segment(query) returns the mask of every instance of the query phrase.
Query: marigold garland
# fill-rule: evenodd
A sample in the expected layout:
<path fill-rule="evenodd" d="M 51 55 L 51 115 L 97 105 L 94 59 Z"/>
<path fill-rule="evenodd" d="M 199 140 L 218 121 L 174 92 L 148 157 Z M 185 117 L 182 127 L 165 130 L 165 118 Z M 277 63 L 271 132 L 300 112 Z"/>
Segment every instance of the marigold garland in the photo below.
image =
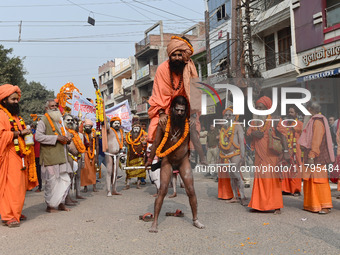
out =
<path fill-rule="evenodd" d="M 168 155 L 178 148 L 184 141 L 189 133 L 189 122 L 187 118 L 185 121 L 185 128 L 184 132 L 182 136 L 177 142 L 177 143 L 172 146 L 166 150 L 167 151 L 161 152 L 167 141 L 169 134 L 171 123 L 170 118 L 168 118 L 164 136 L 161 142 L 161 143 L 157 149 L 156 152 L 157 157 L 163 158 L 164 157 Z"/>
<path fill-rule="evenodd" d="M 56 131 L 56 129 L 53 122 L 48 113 L 45 113 L 45 117 L 46 117 L 55 135 L 59 135 Z M 66 136 L 66 133 L 64 127 L 61 126 L 61 132 L 63 136 Z M 67 142 L 63 143 L 63 144 L 67 144 L 65 143 Z M 61 122 L 62 121 L 58 122 L 61 123 Z"/>
<path fill-rule="evenodd" d="M 19 138 L 15 138 L 13 142 L 14 142 L 14 146 L 17 153 L 21 158 L 24 158 L 24 162 L 28 165 L 28 173 L 29 181 L 31 182 L 35 182 L 37 181 L 37 177 L 35 160 L 35 156 L 34 152 L 33 145 L 29 146 L 26 146 L 25 143 L 24 139 L 20 136 L 17 137 Z M 1 109 L 5 112 L 9 119 L 11 126 L 12 126 L 11 131 L 19 131 L 19 128 L 16 122 L 10 112 L 4 107 L 0 105 L 0 109 Z M 21 129 L 26 129 L 26 125 L 23 119 L 19 116 L 20 126 L 21 124 Z M 24 165 L 22 170 L 26 170 L 25 169 Z"/>
<path fill-rule="evenodd" d="M 240 155 L 240 150 L 238 150 L 234 151 L 232 154 L 224 155 L 220 150 L 220 154 L 219 154 L 222 159 L 224 159 L 224 163 L 228 163 L 230 162 L 230 158 L 234 157 L 235 156 Z"/>
<path fill-rule="evenodd" d="M 87 149 L 87 152 L 90 159 L 92 160 L 94 158 L 95 152 L 95 131 L 96 133 L 95 129 L 92 129 L 92 154 L 91 152 L 90 145 Z M 89 136 L 86 132 L 85 134 L 87 139 L 90 144 L 90 142 Z"/>
<path fill-rule="evenodd" d="M 142 136 L 143 135 L 144 137 L 145 131 L 143 130 L 141 130 L 139 135 L 136 139 L 132 141 L 132 139 L 131 130 L 126 136 L 126 142 L 130 145 L 131 145 L 133 152 L 137 155 L 143 155 L 144 153 L 144 147 L 143 147 L 141 152 L 137 153 L 134 147 L 136 146 L 134 145 L 138 145 L 141 144 L 140 139 Z"/>
<path fill-rule="evenodd" d="M 84 153 L 86 150 L 86 148 L 81 139 L 78 133 L 74 130 L 67 128 L 66 128 L 68 132 L 72 134 L 73 135 L 72 140 L 74 143 L 79 153 Z"/>
<path fill-rule="evenodd" d="M 114 128 L 110 127 L 114 132 L 116 137 L 117 141 L 119 144 L 120 149 L 124 148 L 123 147 L 124 140 L 123 136 L 123 132 L 121 128 L 120 130 L 121 138 L 121 142 L 119 139 L 118 134 L 116 130 Z"/>

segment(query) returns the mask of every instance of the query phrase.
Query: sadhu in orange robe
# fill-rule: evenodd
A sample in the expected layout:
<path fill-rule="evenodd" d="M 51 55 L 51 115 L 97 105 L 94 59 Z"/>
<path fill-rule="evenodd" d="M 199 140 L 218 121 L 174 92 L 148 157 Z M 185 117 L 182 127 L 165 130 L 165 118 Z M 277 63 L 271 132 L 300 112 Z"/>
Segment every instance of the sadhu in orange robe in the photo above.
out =
<path fill-rule="evenodd" d="M 297 120 L 297 125 L 294 127 L 287 128 L 288 146 L 290 152 L 294 161 L 294 163 L 296 167 L 296 173 L 283 172 L 282 187 L 282 191 L 293 194 L 296 193 L 300 193 L 301 191 L 301 182 L 302 184 L 301 177 L 302 179 L 300 168 L 302 166 L 301 157 L 301 150 L 300 145 L 298 141 L 302 132 L 303 127 L 303 123 L 302 122 Z"/>
<path fill-rule="evenodd" d="M 1 220 L 7 221 L 15 218 L 19 222 L 24 203 L 26 190 L 26 173 L 22 170 L 22 159 L 16 152 L 13 140 L 13 131 L 11 131 L 11 125 L 8 117 L 4 111 L 0 110 L 0 210 Z M 21 126 L 18 118 L 14 117 L 15 121 L 21 131 Z"/>
<path fill-rule="evenodd" d="M 251 200 L 248 207 L 261 211 L 265 211 L 274 210 L 278 209 L 283 208 L 283 201 L 281 188 L 281 184 L 279 174 L 272 171 L 266 171 L 260 166 L 270 167 L 274 167 L 278 164 L 279 160 L 279 156 L 277 155 L 269 149 L 269 139 L 268 134 L 270 131 L 271 125 L 271 121 L 266 121 L 268 124 L 264 126 L 264 136 L 260 139 L 253 137 L 251 144 L 251 149 L 255 151 L 255 159 L 254 166 L 258 167 L 254 174 L 254 181 L 252 193 Z M 281 125 L 281 118 L 277 126 L 277 131 L 286 136 L 287 129 Z M 250 127 L 247 131 L 248 137 L 254 130 L 258 129 L 254 127 Z M 272 129 L 272 134 L 275 135 L 274 127 Z"/>
<path fill-rule="evenodd" d="M 303 190 L 304 192 L 304 209 L 313 212 L 318 212 L 324 209 L 328 209 L 333 207 L 332 204 L 331 193 L 328 176 L 327 165 L 325 164 L 320 164 L 319 171 L 312 171 L 311 167 L 305 168 L 302 174 L 304 182 Z M 325 154 L 320 150 L 323 143 L 327 143 L 326 132 L 324 123 L 322 119 L 312 119 L 309 121 L 314 121 L 313 124 L 311 149 L 306 151 L 304 160 L 306 162 L 307 158 L 314 158 L 314 163 L 318 164 L 320 159 Z M 324 152 L 334 154 L 333 151 L 328 152 L 327 148 L 323 148 Z"/>

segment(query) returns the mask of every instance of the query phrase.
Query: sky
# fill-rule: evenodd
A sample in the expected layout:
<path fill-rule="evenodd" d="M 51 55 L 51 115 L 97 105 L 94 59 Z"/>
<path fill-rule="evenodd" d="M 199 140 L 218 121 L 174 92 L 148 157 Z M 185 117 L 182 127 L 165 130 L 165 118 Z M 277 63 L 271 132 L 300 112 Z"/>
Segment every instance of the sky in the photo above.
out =
<path fill-rule="evenodd" d="M 144 39 L 144 31 L 161 19 L 164 23 L 164 32 L 171 33 L 180 33 L 200 21 L 204 21 L 205 0 L 199 0 L 55 0 L 1 0 L 0 5 L 0 43 L 6 48 L 13 48 L 12 56 L 25 57 L 23 61 L 27 73 L 25 77 L 28 82 L 32 81 L 41 82 L 47 89 L 54 90 L 56 95 L 62 86 L 71 81 L 85 97 L 96 98 L 91 78 L 95 77 L 98 82 L 98 67 L 110 60 L 117 58 L 126 58 L 135 54 L 134 44 Z M 89 16 L 95 19 L 95 26 L 91 26 L 87 22 Z"/>

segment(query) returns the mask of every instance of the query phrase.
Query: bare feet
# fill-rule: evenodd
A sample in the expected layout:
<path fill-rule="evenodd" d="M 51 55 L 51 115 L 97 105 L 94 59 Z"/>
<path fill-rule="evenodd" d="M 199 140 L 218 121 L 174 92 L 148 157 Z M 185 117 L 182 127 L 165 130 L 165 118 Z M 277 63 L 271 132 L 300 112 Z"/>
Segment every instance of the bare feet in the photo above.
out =
<path fill-rule="evenodd" d="M 82 192 L 85 193 L 87 193 L 88 189 L 87 190 L 87 186 L 85 186 Z"/>
<path fill-rule="evenodd" d="M 59 203 L 58 210 L 63 211 L 72 211 L 70 209 L 65 206 L 65 205 L 61 203 L 60 205 Z"/>
<path fill-rule="evenodd" d="M 177 193 L 176 192 L 174 193 L 173 194 L 169 196 L 169 198 L 173 198 L 177 196 Z"/>
<path fill-rule="evenodd" d="M 153 222 L 151 228 L 149 230 L 150 233 L 158 233 L 157 223 Z"/>
<path fill-rule="evenodd" d="M 340 199 L 340 195 L 336 197 L 336 199 Z"/>
<path fill-rule="evenodd" d="M 112 197 L 112 195 L 110 191 L 107 193 L 107 197 Z"/>
<path fill-rule="evenodd" d="M 233 197 L 232 199 L 228 200 L 226 200 L 226 203 L 238 203 L 239 202 L 238 199 Z"/>
<path fill-rule="evenodd" d="M 193 226 L 198 227 L 196 228 L 202 229 L 206 227 L 201 223 L 198 221 L 198 219 L 194 220 L 193 221 Z"/>
<path fill-rule="evenodd" d="M 124 189 L 123 187 L 123 190 L 127 190 L 130 189 L 130 185 L 126 185 Z"/>
<path fill-rule="evenodd" d="M 326 214 L 330 213 L 330 209 L 326 208 L 322 209 L 320 212 L 319 210 L 319 214 Z"/>
<path fill-rule="evenodd" d="M 123 194 L 116 192 L 118 191 L 114 191 L 113 190 L 112 195 L 121 195 Z"/>
<path fill-rule="evenodd" d="M 151 196 L 153 197 L 157 197 L 158 195 L 158 193 L 157 193 L 153 195 Z"/>
<path fill-rule="evenodd" d="M 84 199 L 86 198 L 79 195 L 76 195 L 76 199 Z"/>
<path fill-rule="evenodd" d="M 276 209 L 274 212 L 274 215 L 278 215 L 281 214 L 281 210 L 280 209 Z"/>
<path fill-rule="evenodd" d="M 247 203 L 247 198 L 246 197 L 242 199 L 240 199 L 240 203 L 241 205 L 245 206 L 249 203 Z"/>
<path fill-rule="evenodd" d="M 46 211 L 46 212 L 50 213 L 54 213 L 58 211 L 58 210 L 55 209 L 55 208 L 47 206 Z"/>
<path fill-rule="evenodd" d="M 136 187 L 137 189 L 141 189 L 140 185 L 138 183 Z"/>

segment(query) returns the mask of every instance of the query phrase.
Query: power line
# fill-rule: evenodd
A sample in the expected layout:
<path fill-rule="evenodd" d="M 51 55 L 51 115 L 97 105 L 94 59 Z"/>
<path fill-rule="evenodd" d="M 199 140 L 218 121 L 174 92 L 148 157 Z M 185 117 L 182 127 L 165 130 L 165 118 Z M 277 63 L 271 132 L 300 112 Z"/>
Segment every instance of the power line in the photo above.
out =
<path fill-rule="evenodd" d="M 4 5 L 0 6 L 0 8 L 27 8 L 46 7 L 54 7 L 71 6 L 75 4 L 55 4 L 49 5 L 45 4 L 37 4 L 35 5 Z M 121 4 L 121 2 L 117 1 L 119 2 L 109 2 L 91 3 L 83 3 L 78 5 L 81 5 L 85 6 L 88 5 L 108 5 L 117 4 Z M 163 0 L 149 0 L 147 1 L 145 0 L 141 2 L 159 2 Z M 133 1 L 129 1 L 129 3 L 131 2 Z"/>
<path fill-rule="evenodd" d="M 144 17 L 146 17 L 149 21 L 150 19 L 150 18 L 139 11 L 132 6 L 134 5 L 131 5 L 127 2 L 123 0 L 120 0 L 121 2 L 125 4 L 132 9 Z"/>
<path fill-rule="evenodd" d="M 164 12 L 168 14 L 182 18 L 195 23 L 197 21 L 192 20 L 194 19 L 189 19 L 185 17 L 172 13 L 156 7 L 154 6 L 149 5 L 139 1 L 135 0 L 133 1 L 136 2 L 140 4 L 144 5 L 150 8 L 158 10 Z"/>
<path fill-rule="evenodd" d="M 192 9 L 178 3 L 172 0 L 168 0 L 171 2 L 182 7 L 195 13 L 198 14 L 202 15 L 204 13 L 200 13 L 196 11 L 192 10 Z"/>

